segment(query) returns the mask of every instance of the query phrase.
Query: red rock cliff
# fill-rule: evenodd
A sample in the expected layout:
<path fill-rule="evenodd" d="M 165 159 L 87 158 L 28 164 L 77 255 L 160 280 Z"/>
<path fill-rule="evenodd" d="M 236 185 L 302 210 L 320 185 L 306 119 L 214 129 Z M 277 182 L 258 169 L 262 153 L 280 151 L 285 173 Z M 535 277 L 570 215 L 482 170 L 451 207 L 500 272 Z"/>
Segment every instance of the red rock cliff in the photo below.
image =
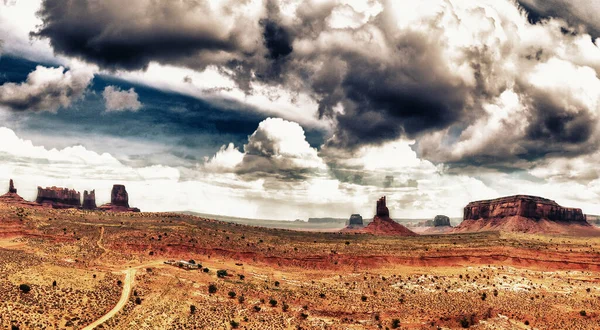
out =
<path fill-rule="evenodd" d="M 36 203 L 43 204 L 51 204 L 54 208 L 73 207 L 81 207 L 81 194 L 75 190 L 64 188 L 56 187 L 51 187 L 43 188 L 38 186 L 38 192 L 36 200 Z"/>
<path fill-rule="evenodd" d="M 558 222 L 565 222 L 586 223 L 586 218 L 581 209 L 562 207 L 554 201 L 540 197 L 523 195 L 517 195 L 490 200 L 475 201 L 468 204 L 464 209 L 464 220 L 479 220 L 503 218 L 517 216 L 536 220 L 545 219 Z"/>

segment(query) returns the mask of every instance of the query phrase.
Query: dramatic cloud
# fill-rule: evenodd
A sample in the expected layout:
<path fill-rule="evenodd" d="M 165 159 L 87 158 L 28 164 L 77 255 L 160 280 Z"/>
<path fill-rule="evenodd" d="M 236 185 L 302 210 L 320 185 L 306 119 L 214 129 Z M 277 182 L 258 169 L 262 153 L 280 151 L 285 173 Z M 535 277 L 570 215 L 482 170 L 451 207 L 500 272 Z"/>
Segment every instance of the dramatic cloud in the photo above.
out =
<path fill-rule="evenodd" d="M 0 105 L 14 111 L 55 111 L 61 107 L 69 107 L 71 103 L 81 97 L 90 83 L 93 77 L 93 73 L 86 69 L 73 69 L 66 71 L 64 67 L 50 68 L 41 66 L 37 66 L 36 70 L 29 74 L 26 81 L 20 84 L 14 83 L 6 83 L 0 86 Z"/>
<path fill-rule="evenodd" d="M 123 91 L 119 88 L 114 86 L 106 86 L 102 94 L 105 102 L 106 107 L 106 111 L 137 111 L 143 106 L 138 99 L 138 95 L 133 88 L 132 88 L 127 91 Z"/>
<path fill-rule="evenodd" d="M 223 63 L 236 58 L 237 52 L 252 53 L 257 51 L 255 41 L 260 33 L 258 25 L 259 17 L 262 11 L 261 1 L 221 1 L 217 2 L 205 1 L 177 1 L 163 0 L 155 1 L 137 0 L 129 1 L 125 7 L 120 0 L 94 1 L 44 0 L 39 15 L 44 23 L 33 35 L 39 37 L 47 37 L 55 51 L 71 56 L 94 62 L 105 68 L 139 69 L 147 67 L 151 60 L 163 63 L 178 63 L 200 68 L 212 63 Z"/>
<path fill-rule="evenodd" d="M 293 180 L 304 179 L 320 170 L 324 170 L 325 166 L 316 149 L 311 147 L 307 141 L 302 127 L 296 123 L 277 118 L 268 118 L 261 122 L 255 132 L 248 137 L 248 143 L 244 145 L 244 152 L 242 153 L 231 144 L 222 147 L 213 158 L 209 159 L 205 165 L 207 169 L 217 171 L 228 171 L 238 174 L 242 177 L 251 180 L 264 177 L 273 177 L 284 180 Z"/>
<path fill-rule="evenodd" d="M 600 23 L 598 13 L 600 13 L 600 3 L 596 1 L 582 0 L 519 0 L 519 3 L 529 12 L 531 22 L 539 22 L 542 18 L 555 17 L 564 19 L 573 26 L 577 27 L 582 26 L 581 30 L 590 34 L 595 38 L 600 37 Z"/>

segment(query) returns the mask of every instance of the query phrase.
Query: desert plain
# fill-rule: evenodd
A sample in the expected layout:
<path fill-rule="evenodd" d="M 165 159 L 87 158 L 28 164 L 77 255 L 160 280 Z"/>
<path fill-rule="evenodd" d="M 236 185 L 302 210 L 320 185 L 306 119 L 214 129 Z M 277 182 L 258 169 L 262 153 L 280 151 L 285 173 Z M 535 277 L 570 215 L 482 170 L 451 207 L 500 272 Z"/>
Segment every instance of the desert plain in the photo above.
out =
<path fill-rule="evenodd" d="M 0 203 L 0 324 L 3 329 L 200 329 L 588 329 L 600 328 L 600 238 L 593 236 L 545 235 L 526 233 L 483 232 L 407 237 L 354 233 L 297 231 L 250 226 L 173 213 L 121 213 L 26 206 Z M 165 264 L 169 260 L 189 262 L 177 265 Z"/>

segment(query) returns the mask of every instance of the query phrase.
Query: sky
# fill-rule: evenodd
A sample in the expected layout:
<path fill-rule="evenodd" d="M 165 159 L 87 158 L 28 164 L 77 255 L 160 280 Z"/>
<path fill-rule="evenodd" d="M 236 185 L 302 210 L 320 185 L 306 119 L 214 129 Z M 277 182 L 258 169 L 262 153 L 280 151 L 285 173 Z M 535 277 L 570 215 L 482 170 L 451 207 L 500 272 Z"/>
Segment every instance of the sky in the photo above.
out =
<path fill-rule="evenodd" d="M 437 213 L 459 218 L 467 202 L 517 194 L 529 194 L 553 199 L 563 206 L 582 208 L 586 214 L 600 214 L 600 2 L 584 0 L 425 0 L 421 1 L 351 0 L 131 0 L 126 7 L 118 0 L 0 0 L 0 183 L 13 178 L 22 197 L 33 200 L 38 186 L 62 186 L 81 191 L 95 189 L 98 204 L 109 202 L 112 184 L 126 184 L 131 204 L 145 211 L 190 211 L 240 217 L 287 220 L 327 217 L 347 218 L 355 212 L 370 218 L 378 197 L 386 195 L 392 218 L 433 218 Z"/>

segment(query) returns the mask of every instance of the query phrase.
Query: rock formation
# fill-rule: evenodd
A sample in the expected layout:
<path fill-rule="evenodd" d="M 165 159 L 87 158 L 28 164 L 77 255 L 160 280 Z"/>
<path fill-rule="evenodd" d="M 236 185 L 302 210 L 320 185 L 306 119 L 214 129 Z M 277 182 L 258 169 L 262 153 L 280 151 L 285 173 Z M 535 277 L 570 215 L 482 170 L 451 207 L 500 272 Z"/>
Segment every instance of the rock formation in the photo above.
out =
<path fill-rule="evenodd" d="M 341 231 L 346 232 L 351 232 L 368 233 L 378 235 L 408 236 L 416 236 L 418 235 L 402 225 L 396 222 L 389 217 L 389 210 L 386 205 L 386 197 L 382 197 L 377 201 L 376 208 L 376 214 L 373 219 L 366 227 L 359 229 L 352 228 L 349 226 Z"/>
<path fill-rule="evenodd" d="M 92 210 L 96 209 L 95 194 L 95 190 L 92 190 L 89 194 L 87 190 L 85 190 L 84 193 L 82 208 L 88 210 Z"/>
<path fill-rule="evenodd" d="M 14 186 L 14 183 L 12 179 L 10 179 L 9 184 L 9 188 L 8 193 L 10 193 L 17 194 L 17 190 Z"/>
<path fill-rule="evenodd" d="M 27 201 L 17 194 L 17 190 L 14 186 L 14 183 L 12 179 L 10 179 L 8 192 L 1 196 L 0 197 L 0 202 L 14 204 L 18 204 L 22 206 L 35 206 L 36 204 Z"/>
<path fill-rule="evenodd" d="M 100 210 L 114 212 L 140 212 L 139 208 L 130 208 L 128 200 L 128 194 L 124 185 L 120 185 L 116 184 L 115 186 L 114 184 L 111 193 L 111 203 L 105 204 L 99 207 Z"/>
<path fill-rule="evenodd" d="M 389 217 L 389 210 L 386 205 L 386 197 L 384 196 L 377 201 L 376 208 L 376 216 L 379 217 Z"/>
<path fill-rule="evenodd" d="M 562 207 L 554 201 L 540 197 L 523 195 L 516 195 L 490 200 L 484 200 L 469 203 L 464 209 L 464 221 L 456 228 L 456 232 L 477 231 L 495 231 L 540 232 L 563 232 L 567 226 L 574 228 L 574 226 L 585 227 L 591 227 L 581 209 Z"/>
<path fill-rule="evenodd" d="M 364 228 L 364 224 L 362 216 L 359 214 L 352 214 L 348 221 L 346 223 L 346 227 L 341 231 L 351 231 Z"/>
<path fill-rule="evenodd" d="M 41 188 L 43 187 L 38 187 L 38 191 L 36 201 L 36 203 L 40 204 L 49 205 L 55 208 L 77 208 L 81 206 L 81 194 L 75 190 L 71 189 L 57 187 L 53 186 L 54 187 Z"/>
<path fill-rule="evenodd" d="M 111 204 L 115 206 L 126 207 L 124 208 L 129 208 L 128 198 L 128 194 L 124 185 L 113 185 L 113 186 L 111 194 Z"/>
<path fill-rule="evenodd" d="M 350 218 L 349 217 L 348 225 L 353 226 L 362 226 L 364 225 L 362 216 L 359 214 L 352 214 Z"/>
<path fill-rule="evenodd" d="M 436 227 L 438 227 L 451 226 L 450 219 L 448 216 L 442 215 L 438 215 L 434 218 L 433 222 L 433 226 Z"/>

